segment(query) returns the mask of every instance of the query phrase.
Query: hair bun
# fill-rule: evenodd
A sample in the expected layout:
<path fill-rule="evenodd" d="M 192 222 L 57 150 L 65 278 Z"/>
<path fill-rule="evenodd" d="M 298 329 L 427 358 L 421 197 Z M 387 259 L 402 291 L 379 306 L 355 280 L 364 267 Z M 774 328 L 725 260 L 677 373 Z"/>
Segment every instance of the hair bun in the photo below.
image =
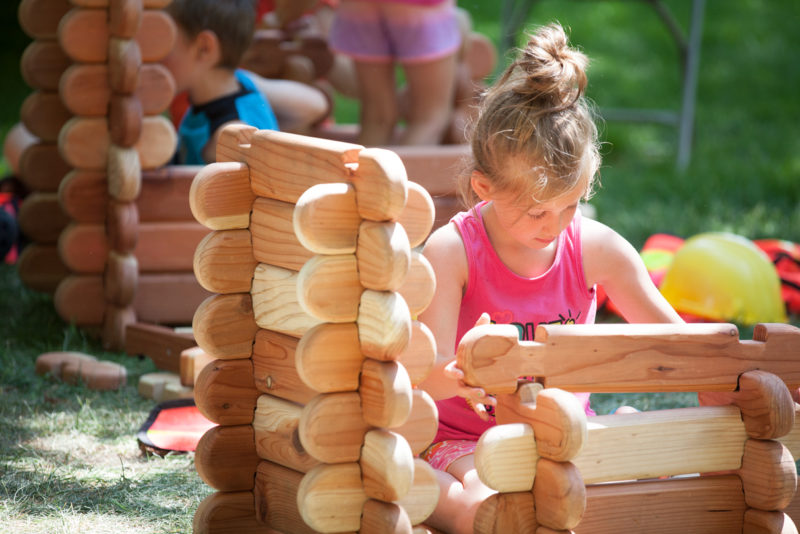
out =
<path fill-rule="evenodd" d="M 556 107 L 571 105 L 582 95 L 587 84 L 586 69 L 588 65 L 588 59 L 583 53 L 569 46 L 567 35 L 559 24 L 550 24 L 540 28 L 530 37 L 526 46 L 521 52 L 515 64 L 520 72 L 519 84 L 515 88 L 516 92 Z"/>

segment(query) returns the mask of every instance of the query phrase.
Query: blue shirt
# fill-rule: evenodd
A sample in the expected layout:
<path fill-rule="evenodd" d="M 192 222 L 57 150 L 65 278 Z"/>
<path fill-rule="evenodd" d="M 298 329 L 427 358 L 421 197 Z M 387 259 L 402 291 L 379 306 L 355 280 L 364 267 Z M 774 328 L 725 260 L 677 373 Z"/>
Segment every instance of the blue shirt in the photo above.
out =
<path fill-rule="evenodd" d="M 246 72 L 241 70 L 236 70 L 235 75 L 240 85 L 239 91 L 204 104 L 190 107 L 180 125 L 178 132 L 178 146 L 177 163 L 187 165 L 203 165 L 207 163 L 203 158 L 203 149 L 220 126 L 231 121 L 240 121 L 259 129 L 278 130 L 277 120 L 271 107 L 265 96 L 260 92 Z"/>

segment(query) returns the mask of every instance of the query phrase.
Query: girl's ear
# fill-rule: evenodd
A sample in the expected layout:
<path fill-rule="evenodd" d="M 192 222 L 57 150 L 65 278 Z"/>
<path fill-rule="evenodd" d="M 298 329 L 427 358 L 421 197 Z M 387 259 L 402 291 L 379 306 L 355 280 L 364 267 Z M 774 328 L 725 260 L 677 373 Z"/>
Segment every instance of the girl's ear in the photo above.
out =
<path fill-rule="evenodd" d="M 474 170 L 471 175 L 470 178 L 471 187 L 479 198 L 484 201 L 490 201 L 492 196 L 492 185 L 488 178 L 480 171 Z"/>

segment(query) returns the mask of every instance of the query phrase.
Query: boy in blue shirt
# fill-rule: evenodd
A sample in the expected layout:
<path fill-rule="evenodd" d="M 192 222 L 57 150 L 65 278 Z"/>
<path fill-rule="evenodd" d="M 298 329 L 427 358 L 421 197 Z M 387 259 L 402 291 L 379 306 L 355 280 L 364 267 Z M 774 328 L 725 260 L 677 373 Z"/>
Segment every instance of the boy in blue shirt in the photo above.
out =
<path fill-rule="evenodd" d="M 171 54 L 163 61 L 175 79 L 177 93 L 188 92 L 190 106 L 178 129 L 179 142 L 177 159 L 179 164 L 198 165 L 215 161 L 216 140 L 221 128 L 230 123 L 241 122 L 263 129 L 278 129 L 278 122 L 271 106 L 258 87 L 258 76 L 236 68 L 250 43 L 255 29 L 255 12 L 253 0 L 174 0 L 165 8 L 175 21 L 179 32 Z"/>

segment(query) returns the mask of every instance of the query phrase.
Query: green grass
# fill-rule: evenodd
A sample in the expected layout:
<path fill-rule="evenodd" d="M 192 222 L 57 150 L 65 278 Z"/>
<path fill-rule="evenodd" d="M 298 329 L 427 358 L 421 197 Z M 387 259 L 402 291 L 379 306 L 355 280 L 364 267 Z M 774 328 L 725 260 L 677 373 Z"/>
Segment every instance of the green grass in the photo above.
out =
<path fill-rule="evenodd" d="M 13 267 L 0 265 L 0 523 L 0 532 L 188 532 L 196 505 L 211 491 L 195 474 L 192 454 L 150 458 L 140 454 L 134 435 L 153 405 L 134 391 L 139 376 L 154 369 L 150 362 L 104 351 L 89 334 L 63 323 L 53 310 L 52 299 L 21 287 Z M 593 202 L 599 217 L 639 247 L 652 232 L 668 232 L 687 237 L 704 231 L 727 230 L 752 238 L 777 237 L 800 242 L 800 139 L 795 130 L 800 111 L 800 65 L 793 54 L 800 44 L 795 26 L 800 17 L 800 4 L 796 0 L 707 2 L 697 102 L 695 141 L 690 167 L 682 172 L 676 170 L 677 131 L 667 125 L 608 123 L 601 125 L 604 144 L 603 184 Z M 541 0 L 530 13 L 531 25 L 557 20 L 569 28 L 573 41 L 591 57 L 589 94 L 600 109 L 614 107 L 677 109 L 680 101 L 678 59 L 671 39 L 645 2 Z M 128 370 L 128 386 L 117 392 L 94 392 L 81 386 L 69 386 L 34 374 L 34 360 L 40 353 L 54 350 L 77 350 L 124 364 Z M 19 78 L 19 57 L 28 41 L 15 24 L 16 2 L 4 2 L 0 8 L 0 70 L 3 74 L 0 108 L 0 140 L 18 118 L 21 102 L 30 91 Z M 607 413 L 624 403 L 644 410 L 695 405 L 694 394 L 603 395 L 592 396 L 597 413 Z M 463 0 L 458 3 L 473 14 L 475 28 L 499 41 L 499 3 L 493 0 Z M 690 0 L 667 1 L 684 26 L 689 16 Z M 354 122 L 358 105 L 346 101 L 338 111 L 340 116 Z M 747 340 L 752 333 L 743 327 L 741 336 Z"/>

